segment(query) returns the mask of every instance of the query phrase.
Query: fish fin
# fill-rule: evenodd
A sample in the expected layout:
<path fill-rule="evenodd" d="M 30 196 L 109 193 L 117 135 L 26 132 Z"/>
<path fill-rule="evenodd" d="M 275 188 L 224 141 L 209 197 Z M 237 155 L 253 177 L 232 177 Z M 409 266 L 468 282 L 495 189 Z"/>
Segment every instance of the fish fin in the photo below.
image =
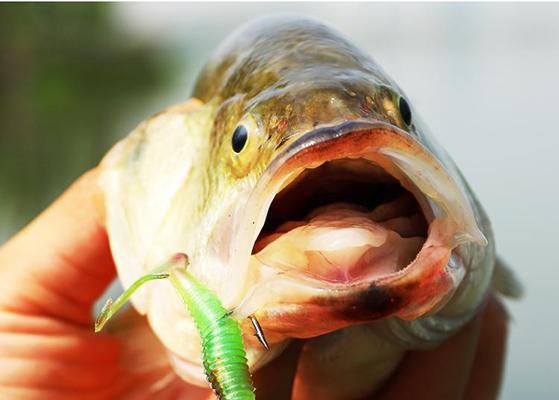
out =
<path fill-rule="evenodd" d="M 200 180 L 208 163 L 210 131 L 215 112 L 215 105 L 192 99 L 180 105 L 171 107 L 153 116 L 141 124 L 128 136 L 112 148 L 100 165 L 99 183 L 104 195 L 105 222 L 111 243 L 111 249 L 123 287 L 127 288 L 152 268 L 171 254 L 190 251 L 184 239 L 190 237 L 189 232 L 193 229 L 192 214 L 196 206 L 195 199 L 202 197 Z M 141 314 L 146 314 L 153 285 L 140 288 L 130 299 Z M 168 222 L 172 211 L 174 217 L 172 223 Z"/>
<path fill-rule="evenodd" d="M 515 273 L 501 257 L 497 257 L 494 271 L 492 284 L 495 291 L 506 297 L 517 299 L 522 297 L 524 293 L 524 287 Z"/>
<path fill-rule="evenodd" d="M 122 344 L 120 361 L 122 371 L 125 371 L 125 376 L 121 381 L 121 389 L 122 393 L 118 398 L 122 400 L 146 400 L 155 398 L 165 400 L 172 400 L 179 399 L 183 400 L 203 398 L 208 396 L 210 390 L 192 385 L 185 382 L 174 372 L 167 355 L 167 351 L 153 333 L 145 317 L 141 315 L 132 307 L 128 307 L 114 317 L 112 322 L 106 327 L 106 331 L 113 336 L 118 338 Z"/>

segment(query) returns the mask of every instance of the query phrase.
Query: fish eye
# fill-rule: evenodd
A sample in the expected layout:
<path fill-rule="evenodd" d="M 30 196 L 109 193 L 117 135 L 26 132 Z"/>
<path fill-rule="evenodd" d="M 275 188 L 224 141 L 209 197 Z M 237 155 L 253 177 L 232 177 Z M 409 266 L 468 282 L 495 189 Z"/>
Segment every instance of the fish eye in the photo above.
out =
<path fill-rule="evenodd" d="M 400 95 L 398 102 L 399 111 L 402 119 L 406 126 L 410 126 L 412 121 L 412 113 L 409 104 L 405 98 L 401 96 Z"/>
<path fill-rule="evenodd" d="M 264 141 L 263 131 L 257 120 L 253 114 L 247 113 L 240 118 L 236 123 L 236 128 L 231 132 L 230 143 L 227 139 L 223 143 L 229 154 L 229 161 L 232 174 L 238 178 L 244 177 L 251 172 L 251 167 L 258 161 L 261 154 Z"/>
<path fill-rule="evenodd" d="M 232 136 L 232 147 L 235 152 L 236 153 L 240 153 L 244 148 L 247 142 L 248 138 L 248 132 L 247 128 L 243 125 L 238 125 L 235 129 Z"/>

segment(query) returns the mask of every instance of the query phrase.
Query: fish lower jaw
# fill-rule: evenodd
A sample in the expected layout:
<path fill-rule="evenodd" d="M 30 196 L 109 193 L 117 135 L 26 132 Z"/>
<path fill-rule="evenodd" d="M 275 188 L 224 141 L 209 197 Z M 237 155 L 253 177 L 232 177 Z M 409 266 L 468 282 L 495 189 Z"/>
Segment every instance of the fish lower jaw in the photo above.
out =
<path fill-rule="evenodd" d="M 324 334 L 357 323 L 367 322 L 394 315 L 404 319 L 414 319 L 438 307 L 458 285 L 464 273 L 463 265 L 451 258 L 452 250 L 446 240 L 440 241 L 438 223 L 433 230 L 415 257 L 406 265 L 398 267 L 391 251 L 380 249 L 383 253 L 377 261 L 374 254 L 379 248 L 360 249 L 362 256 L 352 268 L 363 269 L 362 260 L 373 262 L 364 273 L 350 269 L 341 280 L 327 280 L 322 276 L 308 274 L 309 265 L 299 269 L 287 269 L 285 265 L 280 268 L 269 265 L 273 259 L 268 255 L 268 264 L 261 263 L 265 256 L 253 256 L 254 267 L 261 271 L 258 280 L 240 305 L 233 312 L 238 319 L 255 314 L 264 328 L 286 337 L 308 338 Z M 308 259 L 316 260 L 316 253 L 304 250 Z M 334 264 L 334 268 L 345 268 Z M 393 243 L 385 243 L 389 248 Z M 413 242 L 412 249 L 418 244 Z M 381 264 L 376 266 L 375 261 Z"/>
<path fill-rule="evenodd" d="M 234 309 L 234 315 L 239 318 L 254 314 L 266 330 L 278 334 L 278 340 L 287 337 L 308 338 L 321 335 L 353 324 L 367 322 L 392 315 L 411 320 L 435 308 L 459 284 L 464 271 L 463 266 L 455 261 L 450 265 L 455 227 L 446 219 L 433 220 L 429 225 L 417 214 L 419 207 L 408 193 L 402 192 L 400 196 L 369 211 L 355 205 L 344 203 L 335 203 L 313 210 L 305 221 L 291 221 L 282 225 L 272 234 L 262 236 L 255 246 L 255 254 L 251 257 L 249 271 L 250 290 L 239 306 Z"/>

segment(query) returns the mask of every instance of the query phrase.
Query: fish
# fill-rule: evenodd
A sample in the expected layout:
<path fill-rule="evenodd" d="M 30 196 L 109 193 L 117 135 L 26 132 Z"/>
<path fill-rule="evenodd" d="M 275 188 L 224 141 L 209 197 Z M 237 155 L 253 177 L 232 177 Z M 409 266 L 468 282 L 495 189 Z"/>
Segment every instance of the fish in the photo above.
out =
<path fill-rule="evenodd" d="M 190 258 L 189 272 L 212 291 L 240 324 L 250 369 L 253 373 L 280 355 L 293 339 L 305 340 L 294 385 L 294 398 L 353 399 L 372 393 L 393 373 L 408 350 L 436 347 L 475 317 L 490 294 L 498 291 L 515 297 L 522 290 L 513 273 L 496 257 L 495 240 L 488 215 L 448 153 L 437 143 L 404 92 L 372 58 L 334 28 L 321 21 L 299 16 L 269 16 L 250 21 L 229 35 L 206 63 L 188 100 L 151 116 L 111 149 L 99 166 L 106 227 L 119 278 L 125 289 L 173 254 L 184 253 Z M 161 345 L 175 374 L 188 383 L 206 387 L 199 338 L 194 323 L 169 281 L 160 280 L 144 285 L 130 298 L 136 311 L 147 319 L 149 327 Z M 254 334 L 255 319 L 267 341 L 265 348 Z"/>

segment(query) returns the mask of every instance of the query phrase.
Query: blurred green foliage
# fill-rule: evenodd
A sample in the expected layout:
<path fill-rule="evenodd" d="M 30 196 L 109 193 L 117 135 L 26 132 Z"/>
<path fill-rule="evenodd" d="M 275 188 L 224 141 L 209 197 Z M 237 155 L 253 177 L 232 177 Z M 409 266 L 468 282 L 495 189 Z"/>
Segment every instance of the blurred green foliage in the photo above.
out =
<path fill-rule="evenodd" d="M 117 28 L 111 12 L 111 5 L 106 3 L 12 4 L 0 4 L 0 243 L 50 203 L 73 180 L 83 172 L 96 164 L 116 139 L 124 135 L 122 118 L 144 109 L 155 92 L 170 84 L 173 68 L 161 50 L 135 41 Z"/>

